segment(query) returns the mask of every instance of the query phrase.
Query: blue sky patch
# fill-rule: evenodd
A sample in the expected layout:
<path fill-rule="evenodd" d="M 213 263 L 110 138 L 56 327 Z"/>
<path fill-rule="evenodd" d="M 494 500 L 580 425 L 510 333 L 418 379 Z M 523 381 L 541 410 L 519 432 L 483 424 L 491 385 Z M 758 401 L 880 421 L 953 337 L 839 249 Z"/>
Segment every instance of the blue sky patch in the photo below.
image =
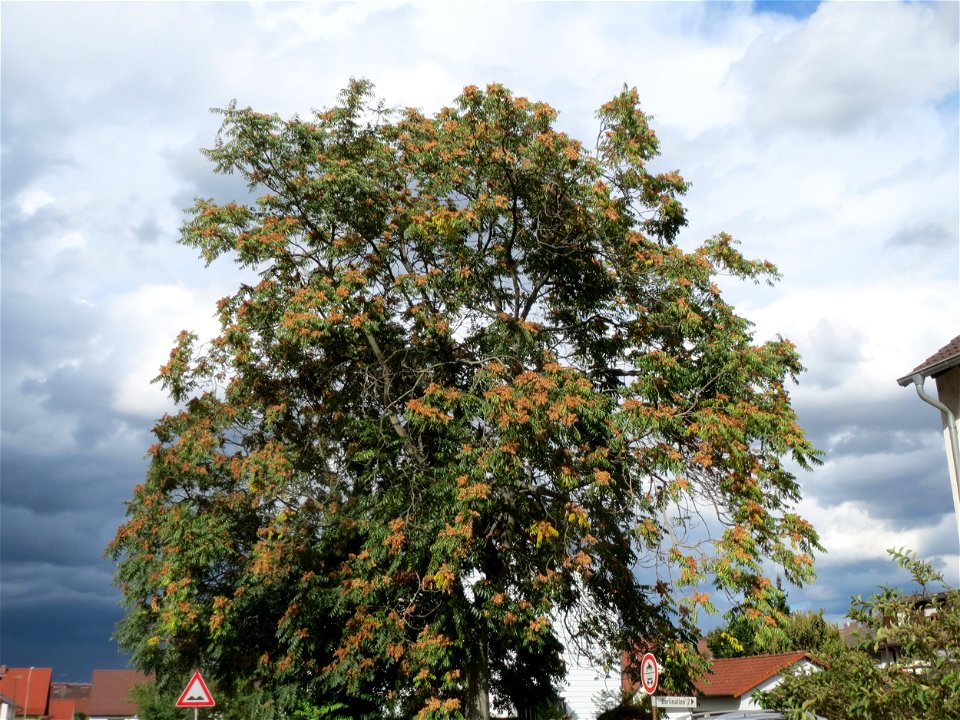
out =
<path fill-rule="evenodd" d="M 786 15 L 800 19 L 804 19 L 812 15 L 816 11 L 820 4 L 820 0 L 753 0 L 753 7 L 755 12 L 760 13 L 772 13 Z"/>

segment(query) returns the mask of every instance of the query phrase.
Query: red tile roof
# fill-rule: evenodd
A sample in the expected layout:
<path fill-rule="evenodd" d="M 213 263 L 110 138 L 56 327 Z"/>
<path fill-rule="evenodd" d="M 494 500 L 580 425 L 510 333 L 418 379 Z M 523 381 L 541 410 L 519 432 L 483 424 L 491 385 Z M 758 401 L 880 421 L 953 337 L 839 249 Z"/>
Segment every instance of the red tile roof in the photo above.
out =
<path fill-rule="evenodd" d="M 19 713 L 24 713 L 24 703 L 26 703 L 25 714 L 37 716 L 46 714 L 52 672 L 52 668 L 20 668 L 8 667 L 0 682 L 0 694 L 12 699 Z M 29 685 L 29 697 L 26 696 Z"/>
<path fill-rule="evenodd" d="M 88 683 L 75 683 L 55 682 L 51 684 L 48 713 L 50 720 L 72 720 L 77 713 L 89 714 L 89 700 L 92 686 Z"/>
<path fill-rule="evenodd" d="M 819 664 L 815 659 L 805 652 L 796 652 L 713 660 L 711 671 L 696 682 L 698 694 L 706 696 L 725 696 L 740 697 L 790 667 L 803 660 Z"/>
<path fill-rule="evenodd" d="M 902 386 L 908 386 L 912 381 L 912 377 L 918 373 L 924 377 L 934 377 L 955 366 L 960 364 L 960 334 L 948 343 L 902 378 L 898 379 L 898 383 Z"/>
<path fill-rule="evenodd" d="M 50 720 L 74 720 L 74 716 L 76 711 L 76 699 L 51 699 L 49 706 L 49 714 Z"/>
<path fill-rule="evenodd" d="M 89 715 L 100 717 L 128 717 L 136 715 L 138 707 L 129 700 L 130 692 L 134 685 L 147 682 L 149 678 L 141 672 L 134 670 L 94 670 L 92 674 L 92 682 Z"/>

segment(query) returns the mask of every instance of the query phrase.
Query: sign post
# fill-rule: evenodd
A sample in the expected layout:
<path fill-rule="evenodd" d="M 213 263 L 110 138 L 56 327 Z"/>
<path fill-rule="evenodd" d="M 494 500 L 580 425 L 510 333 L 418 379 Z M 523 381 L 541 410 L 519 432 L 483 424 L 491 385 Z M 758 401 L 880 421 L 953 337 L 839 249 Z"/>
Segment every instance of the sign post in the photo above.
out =
<path fill-rule="evenodd" d="M 659 667 L 656 658 L 653 654 L 648 652 L 643 655 L 640 664 L 640 678 L 643 691 L 651 696 L 652 716 L 652 720 L 658 720 L 657 707 L 653 700 L 653 696 L 659 684 Z"/>
<path fill-rule="evenodd" d="M 211 707 L 215 706 L 215 702 L 199 671 L 196 671 L 176 703 L 176 707 L 187 708 L 194 708 L 194 720 L 197 720 L 198 708 L 203 707 Z"/>

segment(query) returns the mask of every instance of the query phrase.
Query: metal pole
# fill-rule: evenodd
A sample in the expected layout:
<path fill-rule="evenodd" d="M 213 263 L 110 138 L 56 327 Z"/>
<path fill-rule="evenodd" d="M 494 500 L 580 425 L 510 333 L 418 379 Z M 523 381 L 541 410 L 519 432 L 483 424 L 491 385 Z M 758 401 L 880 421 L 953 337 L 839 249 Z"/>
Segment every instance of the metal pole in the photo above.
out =
<path fill-rule="evenodd" d="M 30 681 L 32 675 L 33 665 L 29 669 L 26 688 L 26 696 L 24 700 L 23 713 L 23 717 L 26 718 L 27 714 L 27 707 L 29 700 Z"/>
<path fill-rule="evenodd" d="M 658 720 L 658 712 L 657 707 L 655 703 L 654 697 L 651 693 L 650 697 L 652 710 L 652 720 Z"/>

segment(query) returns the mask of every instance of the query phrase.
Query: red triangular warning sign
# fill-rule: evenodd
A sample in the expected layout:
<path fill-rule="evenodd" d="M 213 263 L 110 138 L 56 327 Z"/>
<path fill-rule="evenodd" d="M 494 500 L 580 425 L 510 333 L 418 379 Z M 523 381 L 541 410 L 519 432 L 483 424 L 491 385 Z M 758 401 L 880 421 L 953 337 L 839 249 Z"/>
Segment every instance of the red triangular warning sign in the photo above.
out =
<path fill-rule="evenodd" d="M 176 704 L 177 707 L 197 708 L 198 707 L 211 707 L 215 706 L 215 702 L 202 677 L 199 671 L 196 671 L 183 692 Z"/>

